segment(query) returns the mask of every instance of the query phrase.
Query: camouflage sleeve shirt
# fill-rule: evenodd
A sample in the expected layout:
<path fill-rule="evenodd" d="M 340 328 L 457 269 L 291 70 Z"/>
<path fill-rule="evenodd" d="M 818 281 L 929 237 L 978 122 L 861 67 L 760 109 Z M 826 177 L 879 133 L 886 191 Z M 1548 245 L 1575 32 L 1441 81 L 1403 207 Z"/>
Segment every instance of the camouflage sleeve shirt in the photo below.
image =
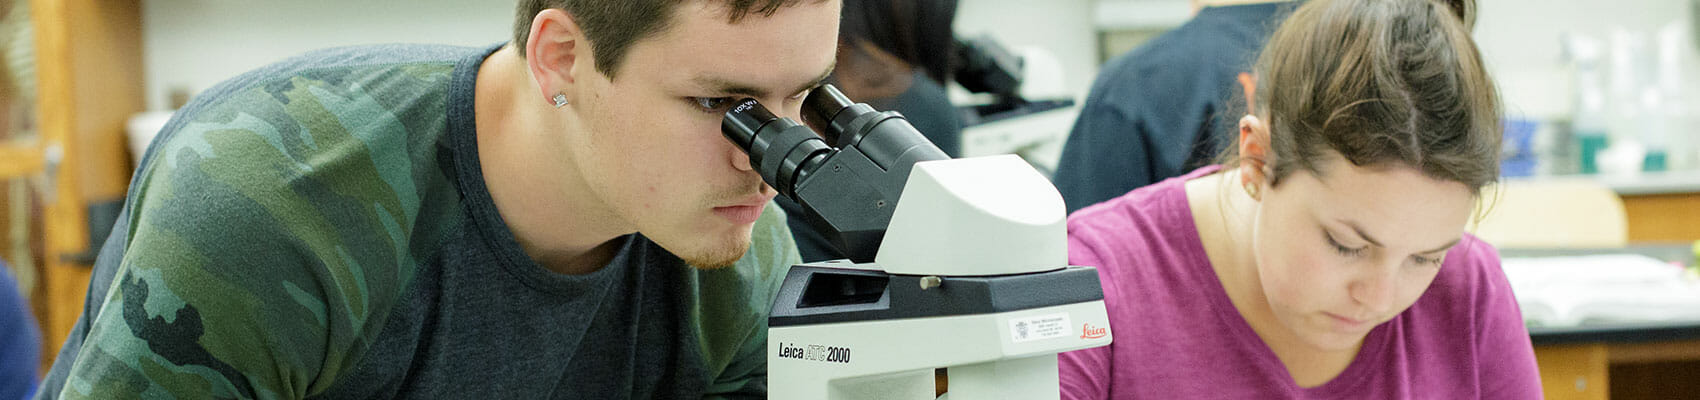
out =
<path fill-rule="evenodd" d="M 481 176 L 474 132 L 473 90 L 478 67 L 498 46 L 485 48 L 393 45 L 332 49 L 306 54 L 224 82 L 182 109 L 154 142 L 130 186 L 123 213 L 99 256 L 83 313 L 37 398 L 496 398 L 619 399 L 762 398 L 765 394 L 766 314 L 785 268 L 798 258 L 782 213 L 772 205 L 756 225 L 753 246 L 736 267 L 697 270 L 637 233 L 616 239 L 621 249 L 608 267 L 576 277 L 547 272 L 523 253 L 497 212 Z"/>

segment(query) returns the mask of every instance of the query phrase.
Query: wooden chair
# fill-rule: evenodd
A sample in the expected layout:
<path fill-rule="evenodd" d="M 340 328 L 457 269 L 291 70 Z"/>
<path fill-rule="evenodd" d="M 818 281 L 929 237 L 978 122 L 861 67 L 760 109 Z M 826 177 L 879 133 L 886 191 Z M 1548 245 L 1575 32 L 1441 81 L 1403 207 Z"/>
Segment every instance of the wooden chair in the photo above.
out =
<path fill-rule="evenodd" d="M 1500 248 L 1615 248 L 1625 246 L 1628 240 L 1627 219 L 1622 199 L 1612 190 L 1594 181 L 1583 179 L 1545 179 L 1541 180 L 1511 180 L 1484 189 L 1476 213 L 1482 217 L 1472 230 L 1475 235 Z"/>

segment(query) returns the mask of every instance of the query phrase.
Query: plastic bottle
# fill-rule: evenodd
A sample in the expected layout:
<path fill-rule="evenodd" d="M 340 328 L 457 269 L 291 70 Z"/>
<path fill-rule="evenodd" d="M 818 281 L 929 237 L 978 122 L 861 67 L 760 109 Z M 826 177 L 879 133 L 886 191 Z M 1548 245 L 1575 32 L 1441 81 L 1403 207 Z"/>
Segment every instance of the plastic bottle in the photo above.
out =
<path fill-rule="evenodd" d="M 1613 30 L 1611 37 L 1607 108 L 1609 146 L 1598 155 L 1596 163 L 1601 173 L 1611 175 L 1634 175 L 1644 169 L 1648 151 L 1647 143 L 1642 139 L 1652 136 L 1650 127 L 1654 111 L 1659 101 L 1658 92 L 1650 83 L 1653 69 L 1647 35 L 1642 32 L 1619 27 Z"/>
<path fill-rule="evenodd" d="M 1577 172 L 1584 174 L 1599 173 L 1598 154 L 1609 145 L 1608 128 L 1606 108 L 1605 74 L 1603 62 L 1603 46 L 1599 41 L 1589 36 L 1577 34 L 1566 34 L 1560 39 L 1564 42 L 1565 58 L 1570 64 L 1575 82 L 1575 101 L 1570 129 L 1576 141 Z"/>

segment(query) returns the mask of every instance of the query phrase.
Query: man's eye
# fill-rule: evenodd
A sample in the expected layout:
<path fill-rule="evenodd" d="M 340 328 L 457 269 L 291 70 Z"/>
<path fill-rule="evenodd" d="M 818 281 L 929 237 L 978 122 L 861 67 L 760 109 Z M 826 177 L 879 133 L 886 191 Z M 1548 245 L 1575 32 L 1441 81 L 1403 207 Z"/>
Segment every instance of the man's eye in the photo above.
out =
<path fill-rule="evenodd" d="M 730 97 L 688 97 L 687 99 L 700 111 L 707 113 L 720 113 L 726 111 L 727 108 L 733 104 L 734 99 Z"/>

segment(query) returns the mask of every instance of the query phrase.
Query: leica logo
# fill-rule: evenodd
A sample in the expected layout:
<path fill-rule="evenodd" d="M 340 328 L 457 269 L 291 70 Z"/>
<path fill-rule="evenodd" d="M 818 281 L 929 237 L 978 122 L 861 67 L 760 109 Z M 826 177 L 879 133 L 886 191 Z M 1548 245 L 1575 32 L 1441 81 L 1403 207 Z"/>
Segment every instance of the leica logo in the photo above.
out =
<path fill-rule="evenodd" d="M 805 353 L 803 348 L 793 346 L 789 346 L 782 342 L 780 344 L 780 350 L 779 357 L 783 358 L 804 359 Z"/>
<path fill-rule="evenodd" d="M 1089 323 L 1083 324 L 1081 339 L 1096 339 L 1105 337 L 1107 334 L 1107 329 L 1103 327 L 1094 327 Z"/>

